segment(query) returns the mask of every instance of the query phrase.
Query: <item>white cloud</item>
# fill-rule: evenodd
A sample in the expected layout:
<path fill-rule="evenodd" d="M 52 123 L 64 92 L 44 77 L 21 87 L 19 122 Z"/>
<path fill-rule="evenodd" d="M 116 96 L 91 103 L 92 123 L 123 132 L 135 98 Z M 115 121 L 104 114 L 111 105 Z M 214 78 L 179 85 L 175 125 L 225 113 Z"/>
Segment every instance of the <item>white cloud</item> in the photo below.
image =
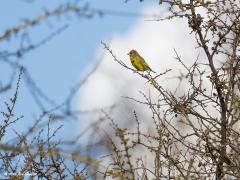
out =
<path fill-rule="evenodd" d="M 156 21 L 148 21 L 140 18 L 133 26 L 132 30 L 126 34 L 116 35 L 112 38 L 112 42 L 110 46 L 116 56 L 130 66 L 131 66 L 127 53 L 132 49 L 136 49 L 146 60 L 155 71 L 162 72 L 171 67 L 174 71 L 174 75 L 180 69 L 179 65 L 174 58 L 174 53 L 173 49 L 175 48 L 187 63 L 193 62 L 196 54 L 195 48 L 193 40 L 193 35 L 189 35 L 186 21 L 176 21 L 176 20 L 160 22 Z M 120 65 L 113 61 L 113 59 L 108 53 L 99 68 L 92 76 L 85 86 L 82 89 L 80 93 L 80 107 L 89 108 L 101 107 L 112 102 L 115 98 L 116 95 L 122 96 L 124 94 L 118 94 L 127 87 L 127 95 L 130 96 L 130 91 L 140 90 L 136 87 L 142 87 L 145 82 L 142 83 L 142 79 L 137 76 L 137 75 L 123 69 Z M 157 10 L 150 8 L 146 10 L 146 14 Z M 164 83 L 166 86 L 173 83 L 165 81 Z M 101 47 L 99 51 L 103 52 L 103 47 Z"/>
<path fill-rule="evenodd" d="M 167 69 L 173 69 L 168 75 L 161 78 L 158 81 L 163 87 L 172 90 L 178 89 L 177 96 L 187 91 L 187 85 L 185 81 L 178 87 L 179 80 L 175 78 L 170 79 L 166 77 L 175 77 L 179 75 L 179 72 L 184 71 L 175 58 L 174 49 L 177 51 L 187 65 L 191 66 L 199 54 L 199 61 L 204 60 L 204 57 L 200 51 L 201 50 L 195 48 L 196 46 L 193 34 L 190 34 L 187 21 L 181 19 L 168 21 L 148 21 L 140 18 L 133 26 L 129 32 L 125 34 L 115 35 L 112 39 L 110 46 L 117 58 L 121 60 L 128 65 L 131 66 L 127 53 L 132 49 L 136 49 L 145 59 L 153 70 L 159 73 L 163 72 Z M 136 110 L 142 124 L 142 131 L 149 131 L 152 126 L 151 114 L 146 106 L 131 101 L 121 97 L 126 96 L 138 99 L 144 99 L 138 91 L 144 91 L 148 96 L 149 90 L 153 98 L 153 101 L 157 101 L 158 93 L 144 80 L 135 73 L 130 72 L 122 67 L 114 61 L 111 55 L 108 52 L 107 54 L 97 71 L 91 76 L 86 84 L 81 89 L 79 97 L 79 108 L 85 110 L 101 108 L 115 104 L 117 104 L 117 107 L 111 115 L 115 122 L 130 129 L 136 128 L 134 120 L 133 110 Z M 79 128 L 84 128 L 87 122 L 89 124 L 97 120 L 99 116 L 95 114 L 93 115 L 81 116 Z M 111 134 L 111 132 L 108 123 L 103 123 L 100 128 L 103 128 L 105 132 Z M 161 9 L 149 8 L 143 11 L 145 13 L 162 11 Z M 96 54 L 102 53 L 105 50 L 101 47 Z"/>
<path fill-rule="evenodd" d="M 183 69 L 175 59 L 174 49 L 176 49 L 186 64 L 191 65 L 200 51 L 195 50 L 194 36 L 189 34 L 190 32 L 187 26 L 187 22 L 183 20 L 159 21 L 151 21 L 144 19 L 139 19 L 133 26 L 129 32 L 125 34 L 115 35 L 112 39 L 110 46 L 116 56 L 125 63 L 131 66 L 127 53 L 132 49 L 136 49 L 145 59 L 151 67 L 151 68 L 159 73 L 163 72 L 167 69 L 172 69 L 168 76 L 171 77 L 179 75 L 179 71 Z M 120 96 L 139 97 L 139 90 L 148 92 L 150 85 L 144 80 L 137 75 L 125 69 L 115 62 L 108 52 L 103 61 L 98 69 L 90 78 L 86 85 L 81 89 L 79 99 L 79 109 L 87 109 L 100 108 L 114 104 L 125 100 Z M 177 79 L 172 79 L 170 80 L 165 77 L 160 79 L 158 82 L 169 89 L 175 89 L 178 81 Z M 147 8 L 143 13 L 157 13 L 164 10 L 158 8 Z M 101 53 L 105 50 L 101 46 L 97 54 Z"/>

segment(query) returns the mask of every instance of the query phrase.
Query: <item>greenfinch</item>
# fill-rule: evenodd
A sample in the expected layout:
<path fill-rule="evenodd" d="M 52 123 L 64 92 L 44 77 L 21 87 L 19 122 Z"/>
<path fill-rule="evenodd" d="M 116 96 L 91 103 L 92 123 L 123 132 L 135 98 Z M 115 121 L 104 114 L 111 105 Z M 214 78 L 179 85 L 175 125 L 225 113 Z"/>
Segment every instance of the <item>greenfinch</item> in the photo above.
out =
<path fill-rule="evenodd" d="M 142 58 L 136 50 L 131 50 L 128 54 L 130 58 L 130 60 L 132 64 L 138 72 L 139 71 L 150 71 L 156 73 L 156 72 L 152 70 L 146 62 L 143 57 Z"/>

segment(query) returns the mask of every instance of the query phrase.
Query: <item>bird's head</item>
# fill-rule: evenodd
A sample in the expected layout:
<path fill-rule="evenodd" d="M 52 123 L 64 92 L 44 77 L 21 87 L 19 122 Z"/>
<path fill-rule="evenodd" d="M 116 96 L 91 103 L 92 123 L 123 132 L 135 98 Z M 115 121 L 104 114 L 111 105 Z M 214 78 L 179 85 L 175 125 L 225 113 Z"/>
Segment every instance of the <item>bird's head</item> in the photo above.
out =
<path fill-rule="evenodd" d="M 138 54 L 136 50 L 131 50 L 128 54 L 130 57 L 135 56 Z"/>

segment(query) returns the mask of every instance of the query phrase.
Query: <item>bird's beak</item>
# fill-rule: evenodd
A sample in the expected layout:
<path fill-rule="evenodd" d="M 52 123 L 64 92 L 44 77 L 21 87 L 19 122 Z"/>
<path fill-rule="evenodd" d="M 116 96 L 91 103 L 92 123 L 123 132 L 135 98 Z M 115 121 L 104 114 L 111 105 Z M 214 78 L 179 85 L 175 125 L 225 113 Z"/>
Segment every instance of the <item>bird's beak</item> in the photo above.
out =
<path fill-rule="evenodd" d="M 129 53 L 126 54 L 129 55 L 130 55 L 130 51 Z"/>

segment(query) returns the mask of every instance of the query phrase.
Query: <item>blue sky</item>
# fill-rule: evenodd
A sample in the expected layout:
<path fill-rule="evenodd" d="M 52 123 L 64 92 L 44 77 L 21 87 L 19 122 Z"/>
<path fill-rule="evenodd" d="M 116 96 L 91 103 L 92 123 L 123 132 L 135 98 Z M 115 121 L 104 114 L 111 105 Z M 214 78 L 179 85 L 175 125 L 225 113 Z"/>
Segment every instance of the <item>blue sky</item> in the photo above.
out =
<path fill-rule="evenodd" d="M 68 13 L 67 17 L 63 16 L 59 17 L 53 17 L 42 23 L 34 27 L 30 27 L 20 33 L 16 36 L 11 37 L 8 41 L 1 42 L 0 47 L 1 51 L 16 51 L 19 47 L 21 43 L 21 35 L 27 32 L 30 36 L 24 40 L 23 45 L 28 45 L 29 41 L 34 44 L 45 38 L 58 29 L 66 25 L 69 27 L 42 46 L 26 54 L 18 61 L 25 66 L 26 66 L 37 86 L 57 103 L 61 103 L 68 94 L 70 90 L 79 80 L 88 67 L 95 59 L 97 49 L 101 47 L 101 40 L 109 39 L 116 34 L 123 34 L 127 32 L 131 29 L 133 23 L 137 21 L 140 17 L 130 17 L 114 16 L 106 14 L 102 17 L 96 16 L 90 19 L 76 17 L 73 13 Z M 0 35 L 6 30 L 20 23 L 27 18 L 32 19 L 42 14 L 47 10 L 50 11 L 63 4 L 75 1 L 64 1 L 54 0 L 50 1 L 44 0 L 34 1 L 30 4 L 23 0 L 2 1 L 0 8 Z M 15 125 L 16 129 L 24 131 L 29 125 L 34 123 L 35 120 L 40 114 L 38 107 L 31 96 L 25 83 L 22 79 L 18 102 L 16 106 L 16 115 L 20 116 L 24 114 L 24 118 Z M 142 9 L 153 4 L 157 5 L 157 1 L 150 1 L 141 3 L 136 0 L 130 0 L 127 4 L 122 0 L 115 1 L 109 0 L 100 0 L 85 1 L 83 0 L 78 2 L 79 7 L 87 4 L 91 8 L 122 12 L 141 13 Z M 9 77 L 9 68 L 1 63 L 0 68 L 1 82 L 4 83 Z M 72 122 L 66 123 L 62 131 L 65 137 L 69 135 L 75 131 L 68 131 L 75 127 L 76 122 Z M 4 93 L 0 94 L 0 110 L 4 110 L 5 107 L 3 102 L 9 99 L 13 91 L 9 93 Z"/>

